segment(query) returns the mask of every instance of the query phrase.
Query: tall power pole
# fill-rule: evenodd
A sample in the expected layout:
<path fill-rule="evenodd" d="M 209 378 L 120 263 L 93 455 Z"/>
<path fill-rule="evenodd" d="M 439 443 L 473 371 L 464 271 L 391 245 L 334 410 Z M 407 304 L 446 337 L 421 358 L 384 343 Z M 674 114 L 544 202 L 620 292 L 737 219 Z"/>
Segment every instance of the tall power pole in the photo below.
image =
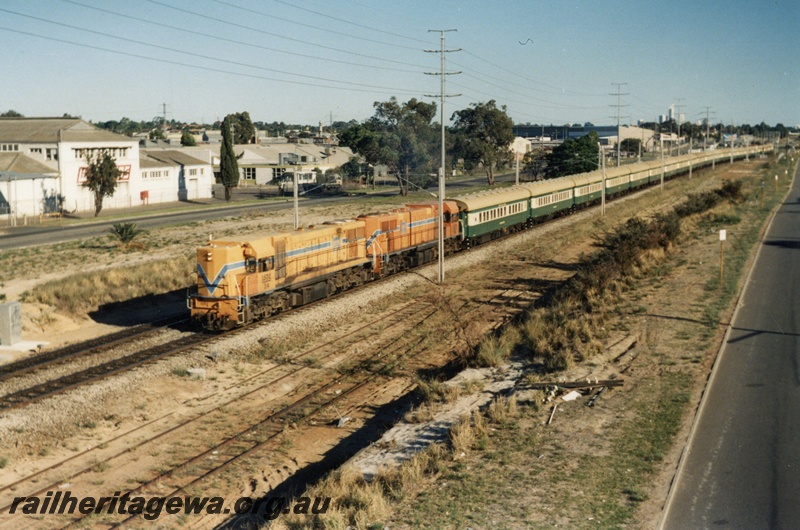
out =
<path fill-rule="evenodd" d="M 445 72 L 445 53 L 460 51 L 460 49 L 455 49 L 449 50 L 445 49 L 445 33 L 458 31 L 454 29 L 449 30 L 429 30 L 429 32 L 440 32 L 440 50 L 424 50 L 428 53 L 440 53 L 441 59 L 441 71 L 437 73 L 426 72 L 427 75 L 437 75 L 441 76 L 441 89 L 440 93 L 441 103 L 441 164 L 439 174 L 438 215 L 438 283 L 442 284 L 444 280 L 444 216 L 445 178 L 446 153 L 445 150 L 445 118 L 444 103 L 446 97 L 452 97 L 456 95 L 447 96 L 445 92 L 445 76 L 457 74 L 461 72 Z"/>
<path fill-rule="evenodd" d="M 707 106 L 705 106 L 706 116 L 706 141 L 704 147 L 704 152 L 707 148 L 707 145 L 710 139 L 710 120 L 711 110 L 710 112 L 711 107 Z"/>
<path fill-rule="evenodd" d="M 676 98 L 678 102 L 675 106 L 676 106 L 677 110 L 677 119 L 678 125 L 677 140 L 676 145 L 677 143 L 677 155 L 680 156 L 680 132 L 682 121 L 681 117 L 682 115 L 682 109 L 685 105 L 681 103 L 685 98 Z"/>
<path fill-rule="evenodd" d="M 621 86 L 628 84 L 626 83 L 611 83 L 617 86 L 617 92 L 610 95 L 617 95 L 617 105 L 616 103 L 617 111 L 616 117 L 617 119 L 617 167 L 619 167 L 621 163 L 620 159 L 621 137 L 621 107 L 628 105 L 621 105 L 621 96 L 630 94 L 626 93 L 624 94 L 620 92 Z"/>
<path fill-rule="evenodd" d="M 162 103 L 162 130 L 166 131 L 167 127 L 166 120 L 167 109 L 167 105 L 166 103 Z"/>

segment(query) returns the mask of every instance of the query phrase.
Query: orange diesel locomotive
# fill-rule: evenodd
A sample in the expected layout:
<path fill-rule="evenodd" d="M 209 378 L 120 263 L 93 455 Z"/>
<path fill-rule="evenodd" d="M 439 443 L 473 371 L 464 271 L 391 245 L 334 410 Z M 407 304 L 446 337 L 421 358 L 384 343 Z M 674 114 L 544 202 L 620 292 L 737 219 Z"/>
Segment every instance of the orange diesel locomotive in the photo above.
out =
<path fill-rule="evenodd" d="M 192 317 L 207 329 L 225 330 L 254 321 L 287 309 L 307 304 L 382 276 L 436 259 L 438 204 L 422 203 L 384 213 L 362 215 L 356 220 L 332 221 L 316 227 L 301 228 L 296 231 L 276 234 L 254 235 L 246 241 L 212 240 L 197 250 L 196 290 L 189 295 L 188 302 Z M 455 248 L 455 240 L 459 234 L 457 203 L 448 200 L 445 204 L 445 236 L 448 240 L 448 248 Z"/>

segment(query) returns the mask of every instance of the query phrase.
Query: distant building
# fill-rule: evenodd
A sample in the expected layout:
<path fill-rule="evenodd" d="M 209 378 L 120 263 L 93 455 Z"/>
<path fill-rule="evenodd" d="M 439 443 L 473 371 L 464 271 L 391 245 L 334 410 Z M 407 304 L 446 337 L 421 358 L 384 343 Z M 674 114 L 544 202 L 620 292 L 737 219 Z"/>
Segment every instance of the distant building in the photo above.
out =
<path fill-rule="evenodd" d="M 148 202 L 166 202 L 178 200 L 182 201 L 211 198 L 214 181 L 213 171 L 210 163 L 204 160 L 196 158 L 181 150 L 147 150 L 142 152 L 140 160 L 141 170 L 141 185 L 140 200 Z"/>
<path fill-rule="evenodd" d="M 234 145 L 234 150 L 239 157 L 238 162 L 241 186 L 269 184 L 280 179 L 284 172 L 291 171 L 302 173 L 319 171 L 323 174 L 348 162 L 354 155 L 348 147 L 328 146 L 311 143 L 276 143 Z M 211 144 L 182 150 L 192 156 L 209 160 L 213 168 L 215 175 L 219 175 L 219 144 Z"/>
<path fill-rule="evenodd" d="M 154 158 L 140 153 L 139 140 L 100 129 L 80 118 L 0 118 L 0 155 L 5 155 L 0 162 L 0 194 L 5 186 L 4 198 L 0 198 L 0 216 L 17 218 L 26 215 L 37 215 L 54 211 L 94 211 L 94 194 L 83 186 L 90 159 L 107 153 L 114 159 L 120 172 L 115 194 L 104 199 L 103 209 L 136 206 L 146 202 L 172 202 L 192 197 L 210 197 L 213 179 L 210 163 L 178 156 Z M 202 167 L 206 181 L 187 173 Z M 160 181 L 157 186 L 152 175 L 160 172 Z"/>
<path fill-rule="evenodd" d="M 138 191 L 139 157 L 137 140 L 100 129 L 80 119 L 74 118 L 1 118 L 0 123 L 0 145 L 5 145 L 43 164 L 59 176 L 53 192 L 62 198 L 63 208 L 72 211 L 94 210 L 94 197 L 90 190 L 82 186 L 85 181 L 85 172 L 88 167 L 87 157 L 93 157 L 107 152 L 114 158 L 120 171 L 120 177 L 115 194 L 104 201 L 104 207 L 112 208 L 132 205 L 131 199 Z"/>
<path fill-rule="evenodd" d="M 617 125 L 602 125 L 604 126 L 574 124 L 574 125 L 553 126 L 529 125 L 517 125 L 512 128 L 516 136 L 529 139 L 534 146 L 539 140 L 544 144 L 561 143 L 566 139 L 576 139 L 582 137 L 591 132 L 597 133 L 603 145 L 612 146 L 617 144 Z M 645 147 L 652 144 L 654 131 L 638 127 L 620 126 L 620 134 L 623 140 L 630 138 L 639 139 Z"/>
<path fill-rule="evenodd" d="M 17 216 L 34 216 L 42 214 L 54 213 L 60 211 L 60 201 L 58 195 L 58 172 L 46 165 L 20 152 L 0 152 L 0 218 L 9 216 L 12 212 L 19 212 Z"/>

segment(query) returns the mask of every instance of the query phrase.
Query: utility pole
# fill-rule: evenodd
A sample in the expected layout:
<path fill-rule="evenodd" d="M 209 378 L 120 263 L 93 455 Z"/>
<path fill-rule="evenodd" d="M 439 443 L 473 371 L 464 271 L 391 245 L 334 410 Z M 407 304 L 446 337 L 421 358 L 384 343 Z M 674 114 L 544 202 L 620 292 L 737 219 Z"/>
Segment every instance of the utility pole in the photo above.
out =
<path fill-rule="evenodd" d="M 606 178 L 605 157 L 602 153 L 602 147 L 600 142 L 597 143 L 601 159 L 602 177 L 601 204 L 601 216 L 605 216 L 606 196 Z"/>
<path fill-rule="evenodd" d="M 624 93 L 624 94 L 620 92 L 621 86 L 628 84 L 626 83 L 611 83 L 617 86 L 617 92 L 610 95 L 617 95 L 617 105 L 616 103 L 617 111 L 616 117 L 617 119 L 617 167 L 621 166 L 620 156 L 621 140 L 621 107 L 629 105 L 621 105 L 621 96 L 625 95 L 626 97 L 630 93 Z"/>
<path fill-rule="evenodd" d="M 710 139 L 710 108 L 712 107 L 706 106 L 705 105 L 706 117 L 706 140 L 704 146 L 704 152 L 707 148 L 707 146 Z"/>
<path fill-rule="evenodd" d="M 660 139 L 661 162 L 661 170 L 660 189 L 664 190 L 663 189 L 664 187 L 665 169 L 664 157 L 663 142 L 663 135 Z"/>
<path fill-rule="evenodd" d="M 677 155 L 680 156 L 680 132 L 682 120 L 681 119 L 681 111 L 684 106 L 681 102 L 684 98 L 676 98 L 679 103 L 676 106 L 678 110 L 677 115 L 678 128 L 677 137 Z"/>
<path fill-rule="evenodd" d="M 298 195 L 299 197 L 298 188 L 298 175 L 299 165 L 293 173 L 293 198 L 294 220 L 294 228 L 296 231 L 299 227 L 299 204 Z"/>
<path fill-rule="evenodd" d="M 166 109 L 167 105 L 166 103 L 162 103 L 162 130 L 166 131 L 167 127 L 166 122 L 166 114 L 167 110 Z"/>
<path fill-rule="evenodd" d="M 425 50 L 426 53 L 440 53 L 441 61 L 441 71 L 438 73 L 432 73 L 426 72 L 426 75 L 437 75 L 441 76 L 441 88 L 440 95 L 441 101 L 440 105 L 441 109 L 441 164 L 439 174 L 438 215 L 438 283 L 442 284 L 444 280 L 444 216 L 445 178 L 446 155 L 445 148 L 445 118 L 444 103 L 446 97 L 453 97 L 457 95 L 448 96 L 445 92 L 445 76 L 458 74 L 461 72 L 445 72 L 445 53 L 460 51 L 460 49 L 455 49 L 449 50 L 445 49 L 445 33 L 458 31 L 454 29 L 448 30 L 429 30 L 429 32 L 440 32 L 440 50 Z"/>

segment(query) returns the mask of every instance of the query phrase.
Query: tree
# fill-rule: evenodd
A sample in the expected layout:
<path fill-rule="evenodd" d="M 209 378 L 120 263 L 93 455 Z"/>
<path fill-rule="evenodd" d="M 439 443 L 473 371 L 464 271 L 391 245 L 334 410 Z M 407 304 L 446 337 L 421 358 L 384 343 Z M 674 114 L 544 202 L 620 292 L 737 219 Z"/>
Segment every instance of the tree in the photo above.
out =
<path fill-rule="evenodd" d="M 222 141 L 220 149 L 220 166 L 221 180 L 225 190 L 225 200 L 230 202 L 232 189 L 238 186 L 239 178 L 238 158 L 235 153 L 233 147 L 233 139 L 234 115 L 227 115 L 223 121 L 222 126 Z"/>
<path fill-rule="evenodd" d="M 374 165 L 381 164 L 388 166 L 390 172 L 397 174 L 402 195 L 407 195 L 409 184 L 423 189 L 429 184 L 433 152 L 436 148 L 436 132 L 432 124 L 432 120 L 436 113 L 436 105 L 419 101 L 413 98 L 406 103 L 401 104 L 393 96 L 388 102 L 374 102 L 375 115 L 363 123 L 350 124 L 340 135 L 340 143 L 350 148 L 356 153 L 364 157 L 367 163 Z"/>
<path fill-rule="evenodd" d="M 0 113 L 0 118 L 19 118 L 24 117 L 22 114 L 14 110 L 9 110 L 1 114 Z"/>
<path fill-rule="evenodd" d="M 622 141 L 620 146 L 620 150 L 631 155 L 638 155 L 641 142 L 641 140 L 637 138 L 627 138 Z M 646 149 L 642 148 L 643 153 Z"/>
<path fill-rule="evenodd" d="M 522 160 L 524 172 L 530 174 L 535 181 L 544 178 L 547 167 L 547 154 L 545 150 L 540 148 L 537 148 L 525 153 Z"/>
<path fill-rule="evenodd" d="M 557 146 L 548 157 L 548 166 L 546 172 L 546 178 L 554 178 L 567 175 L 592 171 L 598 168 L 598 155 L 599 149 L 598 144 L 599 138 L 596 132 L 593 131 L 577 139 L 570 139 Z"/>
<path fill-rule="evenodd" d="M 149 132 L 149 139 L 152 141 L 163 140 L 167 139 L 166 138 L 161 127 L 156 127 Z"/>
<path fill-rule="evenodd" d="M 256 143 L 256 129 L 249 115 L 249 112 L 245 111 L 245 112 L 231 114 L 226 117 L 229 120 L 233 127 L 233 144 L 237 145 L 242 144 L 252 144 Z"/>
<path fill-rule="evenodd" d="M 196 146 L 196 141 L 194 137 L 188 130 L 183 130 L 180 142 L 182 146 L 190 146 L 188 147 Z"/>
<path fill-rule="evenodd" d="M 113 196 L 120 175 L 120 171 L 114 160 L 108 153 L 96 156 L 93 160 L 87 156 L 87 161 L 89 165 L 85 172 L 85 181 L 82 185 L 92 191 L 94 195 L 95 205 L 95 217 L 97 217 L 102 209 L 103 199 L 108 196 Z"/>
<path fill-rule="evenodd" d="M 340 166 L 339 170 L 344 177 L 350 180 L 358 180 L 362 173 L 362 165 L 359 161 L 357 157 L 352 157 L 344 164 Z"/>
<path fill-rule="evenodd" d="M 503 167 L 511 161 L 512 155 L 509 146 L 514 139 L 512 119 L 507 115 L 505 106 L 497 108 L 495 100 L 491 100 L 486 103 L 477 103 L 466 109 L 458 111 L 453 114 L 454 121 L 453 130 L 456 134 L 455 154 L 464 159 L 466 165 L 481 165 L 486 172 L 488 183 L 493 186 L 495 169 Z"/>

